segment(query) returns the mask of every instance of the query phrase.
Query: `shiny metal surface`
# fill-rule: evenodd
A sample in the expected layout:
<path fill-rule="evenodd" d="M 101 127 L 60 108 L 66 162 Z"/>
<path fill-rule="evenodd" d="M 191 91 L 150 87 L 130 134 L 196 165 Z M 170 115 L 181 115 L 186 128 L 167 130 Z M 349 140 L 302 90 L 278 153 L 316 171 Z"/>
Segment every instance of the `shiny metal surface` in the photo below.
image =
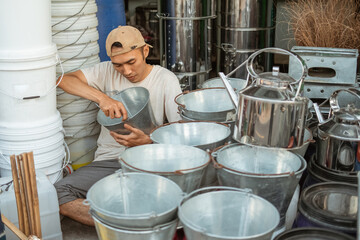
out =
<path fill-rule="evenodd" d="M 217 14 L 217 70 L 228 73 L 245 60 L 253 53 L 259 49 L 273 46 L 275 39 L 275 31 L 276 1 L 270 0 L 262 1 L 240 0 L 218 0 L 217 5 L 218 9 Z M 242 78 L 246 78 L 246 71 L 243 69 L 239 69 L 232 77 Z M 267 55 L 266 58 L 259 61 L 265 66 L 270 64 L 270 59 Z"/>
<path fill-rule="evenodd" d="M 305 160 L 300 156 L 285 150 L 243 145 L 239 144 L 231 144 L 217 151 L 216 161 L 219 165 L 217 171 L 218 178 L 221 185 L 234 187 L 251 189 L 253 193 L 268 200 L 277 208 L 280 214 L 280 222 L 279 227 L 282 227 L 285 222 L 285 215 L 297 185 L 307 165 Z"/>
<path fill-rule="evenodd" d="M 329 99 L 329 103 L 332 111 L 334 112 L 344 108 L 359 109 L 360 109 L 360 90 L 353 88 L 346 88 L 344 89 L 340 89 L 336 91 L 333 92 Z"/>
<path fill-rule="evenodd" d="M 226 141 L 229 137 L 231 133 L 229 126 L 222 124 L 214 122 L 206 122 L 197 121 L 193 122 L 178 122 L 167 124 L 160 126 L 153 131 L 150 135 L 151 140 L 156 143 L 169 144 L 179 144 L 197 147 L 204 150 L 212 150 L 220 146 L 224 145 Z"/>
<path fill-rule="evenodd" d="M 325 229 L 316 227 L 305 227 L 307 228 L 301 227 L 303 228 L 294 228 L 290 230 L 284 232 L 275 237 L 274 240 L 309 240 L 313 239 L 320 240 L 354 240 L 353 236 L 329 229 Z"/>
<path fill-rule="evenodd" d="M 86 198 L 91 210 L 95 212 L 97 217 L 115 226 L 133 228 L 150 228 L 160 224 L 166 223 L 176 218 L 177 210 L 177 205 L 182 197 L 183 193 L 179 186 L 171 180 L 154 174 L 138 173 L 123 173 L 115 173 L 104 178 L 95 183 L 88 191 Z"/>
<path fill-rule="evenodd" d="M 185 233 L 187 240 L 222 240 L 226 239 L 237 240 L 264 240 L 271 239 L 272 234 L 279 222 L 279 214 L 275 207 L 266 200 L 249 192 L 245 192 L 241 189 L 222 187 L 210 187 L 203 188 L 193 192 L 185 197 L 180 204 L 178 212 L 179 217 L 184 226 Z"/>
<path fill-rule="evenodd" d="M 324 122 L 318 125 L 318 132 L 316 141 L 317 143 L 317 155 L 316 162 L 320 165 L 331 169 L 345 171 L 354 171 L 356 162 L 356 154 L 358 150 L 358 145 L 360 141 L 360 130 L 358 117 L 358 112 L 351 110 L 342 109 L 334 112 L 332 117 Z"/>
<path fill-rule="evenodd" d="M 224 87 L 224 85 L 220 78 L 218 77 L 216 78 L 212 78 L 207 80 L 200 85 L 199 88 L 209 88 L 220 87 Z M 228 78 L 228 82 L 229 81 L 231 86 L 233 87 L 235 92 L 237 92 L 245 88 L 246 86 L 246 81 L 245 79 L 235 78 Z"/>
<path fill-rule="evenodd" d="M 315 222 L 324 227 L 329 227 L 333 229 L 348 232 L 356 232 L 356 224 L 358 208 L 358 197 L 357 186 L 352 184 L 337 182 L 328 182 L 326 183 L 321 183 L 315 184 L 305 189 L 302 193 L 300 198 L 299 211 L 305 216 L 313 222 Z"/>
<path fill-rule="evenodd" d="M 141 230 L 129 230 L 120 228 L 116 228 L 108 225 L 97 218 L 93 216 L 94 221 L 97 234 L 100 240 L 110 240 L 108 239 L 115 240 L 167 240 L 172 239 L 176 231 L 178 220 L 175 220 L 163 225 L 155 227 L 151 229 Z"/>
<path fill-rule="evenodd" d="M 211 61 L 210 57 L 211 53 L 211 19 L 216 17 L 213 12 L 214 10 L 214 1 L 208 0 L 195 0 L 191 1 L 177 0 L 160 0 L 159 15 L 161 23 L 163 36 L 161 40 L 165 49 L 164 55 L 165 55 L 164 64 L 167 68 L 176 74 L 186 75 L 192 77 L 196 80 L 197 75 L 202 74 L 207 74 L 211 69 Z M 190 88 L 191 90 L 196 88 Z"/>
<path fill-rule="evenodd" d="M 146 145 L 138 146 L 126 149 L 124 153 L 120 156 L 120 161 L 122 168 L 125 172 L 144 172 L 156 174 L 163 176 L 177 183 L 184 192 L 191 192 L 199 187 L 206 168 L 210 162 L 210 157 L 208 153 L 203 150 L 191 146 L 171 144 L 150 144 Z"/>
<path fill-rule="evenodd" d="M 303 145 L 303 137 L 306 118 L 308 105 L 308 99 L 300 96 L 300 91 L 304 77 L 307 72 L 306 64 L 297 56 L 298 62 L 302 65 L 302 72 L 299 78 L 295 81 L 291 82 L 286 74 L 280 74 L 275 67 L 272 72 L 264 72 L 258 75 L 254 68 L 254 58 L 263 52 L 275 53 L 289 55 L 297 55 L 283 49 L 275 48 L 267 48 L 258 51 L 253 54 L 241 65 L 245 64 L 249 74 L 254 78 L 252 84 L 239 92 L 239 96 L 238 103 L 236 103 L 236 96 L 233 90 L 229 85 L 224 73 L 220 72 L 219 74 L 233 103 L 237 108 L 236 122 L 234 132 L 234 139 L 239 142 L 247 144 L 271 147 L 290 148 Z M 298 90 L 295 92 L 291 84 L 298 84 Z"/>
<path fill-rule="evenodd" d="M 194 122 L 179 122 L 167 124 L 159 127 L 152 132 L 150 136 L 154 143 L 173 144 L 181 144 L 185 145 L 192 146 L 205 150 L 212 150 L 218 147 L 224 145 L 228 141 L 231 134 L 231 128 L 227 125 L 214 122 L 204 122 L 196 121 Z M 217 180 L 216 173 L 213 164 L 209 164 L 206 168 L 203 177 L 202 181 L 201 186 L 209 186 L 214 184 Z"/>
<path fill-rule="evenodd" d="M 146 88 L 140 87 L 132 87 L 119 92 L 112 96 L 111 97 L 116 100 L 123 103 L 127 111 L 128 115 L 128 119 L 123 122 L 122 117 L 112 119 L 106 116 L 102 110 L 98 110 L 97 119 L 98 123 L 107 128 L 108 130 L 116 132 L 120 134 L 128 134 L 131 132 L 124 128 L 124 123 L 128 124 L 133 127 L 137 128 L 143 131 L 144 133 L 149 134 L 152 129 L 156 127 L 152 109 L 150 103 L 150 96 L 149 92 Z"/>
<path fill-rule="evenodd" d="M 229 116 L 233 117 L 235 110 L 233 105 L 225 89 L 223 88 L 209 88 L 207 89 L 201 89 L 183 93 L 179 95 L 175 98 L 175 102 L 179 105 L 179 109 L 185 116 L 196 120 L 219 121 L 224 121 L 228 120 Z"/>
<path fill-rule="evenodd" d="M 289 149 L 289 151 L 295 153 L 295 154 L 299 154 L 300 156 L 304 157 L 310 143 L 313 142 L 314 142 L 313 137 L 312 131 L 309 128 L 305 128 L 304 132 L 304 136 L 303 145 L 301 146 L 296 147 Z"/>

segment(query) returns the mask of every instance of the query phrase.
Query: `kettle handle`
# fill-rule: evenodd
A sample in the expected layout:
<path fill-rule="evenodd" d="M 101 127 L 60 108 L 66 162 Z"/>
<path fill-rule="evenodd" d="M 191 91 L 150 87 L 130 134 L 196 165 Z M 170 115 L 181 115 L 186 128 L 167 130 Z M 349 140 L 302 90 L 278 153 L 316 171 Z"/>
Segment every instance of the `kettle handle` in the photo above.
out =
<path fill-rule="evenodd" d="M 294 57 L 301 64 L 302 68 L 302 74 L 300 78 L 295 82 L 290 84 L 297 84 L 307 76 L 308 71 L 307 66 L 303 59 L 298 55 L 294 53 L 284 49 L 278 48 L 265 48 L 260 50 L 259 50 L 252 54 L 248 59 L 246 63 L 246 67 L 248 72 L 252 77 L 257 78 L 259 77 L 257 73 L 255 71 L 253 66 L 254 66 L 253 62 L 256 57 L 260 54 L 264 52 L 287 55 Z"/>
<path fill-rule="evenodd" d="M 329 99 L 329 103 L 332 111 L 335 112 L 339 110 L 340 108 L 337 97 L 340 92 L 347 92 L 351 94 L 360 99 L 360 91 L 355 88 L 350 88 L 346 89 L 340 89 L 333 92 Z"/>

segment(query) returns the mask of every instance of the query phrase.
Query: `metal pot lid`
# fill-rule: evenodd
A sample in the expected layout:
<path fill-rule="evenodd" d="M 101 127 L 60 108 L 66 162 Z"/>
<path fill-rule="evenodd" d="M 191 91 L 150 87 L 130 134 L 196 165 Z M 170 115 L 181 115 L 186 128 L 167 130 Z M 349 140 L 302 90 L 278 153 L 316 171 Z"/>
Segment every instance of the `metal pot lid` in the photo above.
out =
<path fill-rule="evenodd" d="M 270 87 L 279 88 L 288 88 L 289 84 L 293 83 L 296 81 L 294 79 L 287 74 L 279 72 L 279 67 L 273 67 L 273 71 L 271 72 L 265 72 L 258 74 L 258 78 L 256 78 L 256 83 L 261 85 Z"/>
<path fill-rule="evenodd" d="M 360 128 L 359 124 L 360 112 L 358 109 L 341 109 L 338 111 L 333 113 L 333 117 L 323 123 L 319 124 L 318 128 L 320 137 L 324 137 L 326 135 L 339 139 L 347 141 L 360 141 Z"/>
<path fill-rule="evenodd" d="M 326 182 L 312 185 L 304 190 L 300 198 L 300 206 L 299 210 L 305 215 L 317 220 L 323 222 L 333 225 L 351 228 L 356 228 L 358 205 L 358 199 L 357 186 L 354 184 L 335 182 Z"/>
<path fill-rule="evenodd" d="M 283 89 L 270 87 L 266 87 L 259 85 L 255 85 L 257 86 L 251 86 L 239 92 L 240 97 L 241 96 L 243 95 L 261 99 L 267 99 L 277 101 L 292 101 L 294 96 L 294 94 L 288 90 L 287 89 Z"/>

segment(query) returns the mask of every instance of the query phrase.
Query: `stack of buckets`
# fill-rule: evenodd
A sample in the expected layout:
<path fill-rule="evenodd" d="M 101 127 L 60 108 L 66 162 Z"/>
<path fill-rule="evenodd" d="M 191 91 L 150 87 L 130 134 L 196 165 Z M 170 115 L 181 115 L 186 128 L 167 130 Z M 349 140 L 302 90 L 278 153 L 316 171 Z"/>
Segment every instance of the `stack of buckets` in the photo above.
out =
<path fill-rule="evenodd" d="M 56 75 L 56 66 L 58 59 L 56 45 L 52 43 L 51 30 L 51 1 L 35 0 L 24 1 L 16 0 L 10 1 L 1 1 L 0 6 L 0 121 L 0 171 L 1 177 L 12 176 L 9 155 L 32 151 L 34 152 L 35 168 L 44 172 L 53 184 L 62 178 L 63 161 L 66 158 L 64 136 L 61 117 L 56 108 L 56 84 L 54 80 Z"/>
<path fill-rule="evenodd" d="M 99 46 L 97 42 L 99 37 L 97 29 L 98 21 L 96 16 L 97 8 L 95 0 L 73 1 L 64 1 L 52 0 L 52 26 L 53 40 L 57 45 L 61 61 L 56 67 L 57 75 L 61 75 L 63 69 L 65 73 L 75 71 L 81 68 L 91 67 L 95 64 L 100 62 L 99 55 Z M 61 114 L 66 136 L 65 140 L 69 147 L 72 166 L 74 170 L 88 164 L 93 160 L 95 151 L 97 147 L 97 138 L 100 131 L 100 127 L 96 120 L 98 108 L 94 103 L 88 100 L 72 95 L 66 93 L 59 88 L 57 91 L 57 107 Z"/>

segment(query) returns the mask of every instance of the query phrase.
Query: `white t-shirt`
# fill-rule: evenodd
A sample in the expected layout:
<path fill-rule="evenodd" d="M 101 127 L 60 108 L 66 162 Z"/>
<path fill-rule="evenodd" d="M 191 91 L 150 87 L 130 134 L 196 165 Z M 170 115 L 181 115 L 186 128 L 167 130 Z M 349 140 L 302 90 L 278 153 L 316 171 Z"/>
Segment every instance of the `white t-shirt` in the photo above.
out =
<path fill-rule="evenodd" d="M 133 83 L 126 79 L 125 77 L 115 70 L 111 62 L 107 61 L 82 70 L 87 80 L 89 85 L 105 93 L 117 90 L 118 91 L 133 87 L 143 87 L 149 90 L 150 94 L 150 103 L 154 114 L 156 125 L 160 125 L 164 123 L 166 119 L 170 122 L 181 120 L 179 113 L 178 115 L 177 105 L 174 100 L 177 95 L 181 93 L 181 90 L 178 79 L 175 74 L 163 67 L 156 65 L 154 65 L 149 75 L 142 82 Z M 101 131 L 97 142 L 98 148 L 96 152 L 94 161 L 103 160 L 117 159 L 126 147 L 116 142 L 105 127 L 101 126 Z"/>

